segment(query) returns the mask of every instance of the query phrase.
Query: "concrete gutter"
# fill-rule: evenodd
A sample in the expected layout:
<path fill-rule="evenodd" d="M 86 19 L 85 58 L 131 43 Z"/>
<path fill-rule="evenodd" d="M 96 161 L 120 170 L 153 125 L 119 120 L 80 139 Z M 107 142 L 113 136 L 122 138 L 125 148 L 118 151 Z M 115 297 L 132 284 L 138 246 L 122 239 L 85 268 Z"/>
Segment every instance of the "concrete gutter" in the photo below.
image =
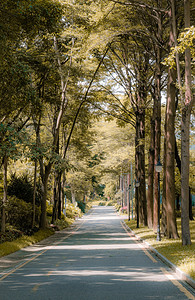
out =
<path fill-rule="evenodd" d="M 122 220 L 124 225 L 127 230 L 128 231 L 129 231 L 141 242 L 147 245 L 151 252 L 155 254 L 158 258 L 175 272 L 179 279 L 186 281 L 194 290 L 195 288 L 195 281 L 188 275 L 182 271 L 175 265 L 171 262 L 164 256 L 161 254 L 153 247 L 147 242 L 134 233 L 133 230 L 132 230 L 128 227 L 124 221 L 125 220 Z"/>

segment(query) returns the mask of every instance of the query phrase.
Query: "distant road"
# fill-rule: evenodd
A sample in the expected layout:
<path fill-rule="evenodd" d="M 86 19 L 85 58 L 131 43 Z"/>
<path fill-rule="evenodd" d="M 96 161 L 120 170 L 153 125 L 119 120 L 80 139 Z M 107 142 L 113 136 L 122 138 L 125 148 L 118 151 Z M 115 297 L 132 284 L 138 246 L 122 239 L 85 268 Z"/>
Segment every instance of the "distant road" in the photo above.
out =
<path fill-rule="evenodd" d="M 0 271 L 3 271 L 0 278 L 0 300 L 7 300 L 108 300 L 159 300 L 164 299 L 169 300 L 174 299 L 178 300 L 195 299 L 195 295 L 190 287 L 181 281 L 176 280 L 176 279 L 169 269 L 132 236 L 126 231 L 120 218 L 112 207 L 94 207 L 83 219 L 79 220 L 68 230 L 56 234 L 42 243 L 26 248 L 0 260 Z"/>

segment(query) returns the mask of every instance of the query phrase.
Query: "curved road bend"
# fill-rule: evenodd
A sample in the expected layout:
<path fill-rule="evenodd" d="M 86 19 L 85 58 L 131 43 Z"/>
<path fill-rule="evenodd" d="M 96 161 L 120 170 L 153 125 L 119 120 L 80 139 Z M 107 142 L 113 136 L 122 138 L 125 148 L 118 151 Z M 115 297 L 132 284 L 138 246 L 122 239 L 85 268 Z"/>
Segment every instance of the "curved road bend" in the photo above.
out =
<path fill-rule="evenodd" d="M 22 262 L 13 268 L 4 269 L 0 279 L 0 300 L 61 300 L 125 300 L 164 299 L 168 300 L 173 299 L 181 300 L 190 299 L 195 299 L 195 295 L 191 288 L 182 282 L 177 281 L 171 271 L 160 261 L 145 249 L 141 247 L 141 243 L 139 243 L 125 231 L 120 218 L 112 207 L 94 207 L 83 219 L 76 221 L 75 225 L 70 229 L 54 235 L 54 238 L 49 238 L 45 245 L 38 244 L 34 246 L 26 248 L 10 256 L 11 261 L 14 256 L 21 257 L 25 257 Z M 3 259 L 8 261 L 8 256 Z M 0 262 L 4 262 L 2 258 Z"/>

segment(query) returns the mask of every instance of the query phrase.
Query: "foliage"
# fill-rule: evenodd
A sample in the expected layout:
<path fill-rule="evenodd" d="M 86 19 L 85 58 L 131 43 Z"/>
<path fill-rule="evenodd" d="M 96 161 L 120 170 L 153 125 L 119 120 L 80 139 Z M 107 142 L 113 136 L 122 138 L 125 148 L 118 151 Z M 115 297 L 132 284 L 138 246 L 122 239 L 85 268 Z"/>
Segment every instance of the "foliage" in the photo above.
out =
<path fill-rule="evenodd" d="M 10 254 L 19 250 L 25 247 L 29 246 L 38 242 L 54 234 L 54 230 L 50 229 L 52 228 L 49 228 L 40 230 L 33 235 L 31 236 L 27 236 L 25 235 L 11 242 L 7 242 L 0 244 L 0 257 Z"/>
<path fill-rule="evenodd" d="M 8 241 L 9 241 L 9 242 L 14 240 L 22 236 L 23 234 L 23 232 L 17 229 L 16 229 L 12 226 L 7 226 L 5 233 L 0 233 L 0 244 L 5 242 Z"/>
<path fill-rule="evenodd" d="M 66 215 L 68 218 L 75 219 L 76 217 L 80 217 L 82 215 L 81 211 L 79 207 L 75 207 L 75 205 L 71 204 L 67 204 L 66 211 Z"/>
<path fill-rule="evenodd" d="M 16 174 L 12 174 L 8 186 L 8 195 L 12 196 L 16 196 L 19 199 L 21 199 L 28 203 L 32 203 L 33 197 L 33 187 L 27 175 L 17 176 Z"/>
<path fill-rule="evenodd" d="M 6 153 L 7 157 L 9 157 L 15 160 L 19 158 L 21 155 L 24 148 L 25 141 L 26 137 L 25 131 L 23 130 L 18 130 L 19 124 L 17 124 L 14 126 L 10 126 L 7 124 L 0 123 L 0 142 L 1 140 L 0 149 L 0 157 L 3 157 Z M 20 144 L 20 149 L 19 147 Z"/>
<path fill-rule="evenodd" d="M 32 220 L 32 204 L 28 203 L 21 199 L 19 199 L 14 196 L 8 198 L 7 207 L 6 206 L 7 218 L 7 222 L 11 225 L 20 230 L 26 233 L 27 233 L 31 232 Z M 37 207 L 36 210 L 36 219 L 38 222 L 40 215 L 40 211 Z"/>
<path fill-rule="evenodd" d="M 83 213 L 85 213 L 86 209 L 86 203 L 82 201 L 77 201 L 78 205 L 78 206 Z"/>
<path fill-rule="evenodd" d="M 180 54 L 184 54 L 186 48 L 189 48 L 191 52 L 192 57 L 194 58 L 195 56 L 195 28 L 194 26 L 190 26 L 192 27 L 185 29 L 180 35 L 178 39 L 178 45 L 172 49 L 168 57 L 164 59 L 164 64 L 173 67 L 175 67 L 175 59 L 176 53 Z"/>

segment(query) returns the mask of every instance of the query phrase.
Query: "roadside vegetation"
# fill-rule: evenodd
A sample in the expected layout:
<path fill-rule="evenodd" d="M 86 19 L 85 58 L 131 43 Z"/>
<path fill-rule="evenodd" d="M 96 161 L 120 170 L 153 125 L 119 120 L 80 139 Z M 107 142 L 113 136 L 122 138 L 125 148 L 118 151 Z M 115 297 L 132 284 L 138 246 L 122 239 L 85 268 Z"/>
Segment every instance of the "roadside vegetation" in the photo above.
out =
<path fill-rule="evenodd" d="M 179 237 L 178 239 L 169 239 L 161 235 L 161 241 L 156 241 L 156 234 L 151 230 L 147 227 L 140 225 L 140 228 L 136 228 L 137 224 L 135 220 L 131 221 L 125 221 L 128 227 L 139 237 L 147 242 L 171 262 L 175 265 L 182 271 L 188 275 L 195 280 L 195 224 L 195 220 L 190 221 L 190 226 L 191 238 L 192 244 L 190 245 L 182 246 L 181 239 L 181 219 L 177 217 L 177 222 Z"/>

